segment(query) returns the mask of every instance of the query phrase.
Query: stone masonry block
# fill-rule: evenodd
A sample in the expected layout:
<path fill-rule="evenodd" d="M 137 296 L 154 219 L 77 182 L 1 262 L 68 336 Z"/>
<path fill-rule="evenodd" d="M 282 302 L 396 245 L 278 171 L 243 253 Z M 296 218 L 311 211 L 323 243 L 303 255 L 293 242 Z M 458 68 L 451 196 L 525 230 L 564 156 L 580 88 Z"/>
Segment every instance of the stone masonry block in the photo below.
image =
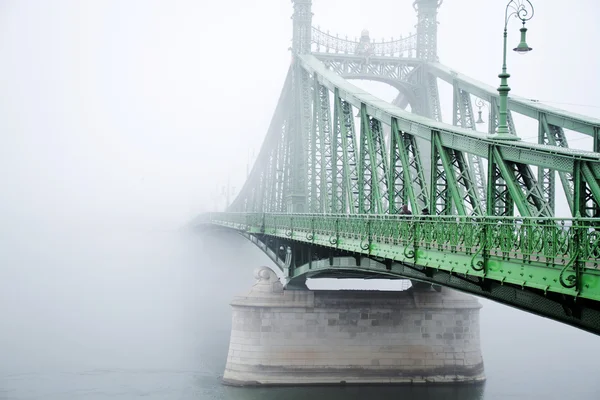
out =
<path fill-rule="evenodd" d="M 398 377 L 393 381 L 406 382 L 429 379 L 436 382 L 479 381 L 484 379 L 479 337 L 479 303 L 473 298 L 445 289 L 440 292 L 427 289 L 411 289 L 401 292 L 343 291 L 324 291 L 308 292 L 284 290 L 275 274 L 266 267 L 254 273 L 258 280 L 247 295 L 236 298 L 232 303 L 232 329 L 224 381 L 233 384 L 252 384 L 338 383 L 343 380 L 349 383 L 390 383 L 390 376 Z"/>

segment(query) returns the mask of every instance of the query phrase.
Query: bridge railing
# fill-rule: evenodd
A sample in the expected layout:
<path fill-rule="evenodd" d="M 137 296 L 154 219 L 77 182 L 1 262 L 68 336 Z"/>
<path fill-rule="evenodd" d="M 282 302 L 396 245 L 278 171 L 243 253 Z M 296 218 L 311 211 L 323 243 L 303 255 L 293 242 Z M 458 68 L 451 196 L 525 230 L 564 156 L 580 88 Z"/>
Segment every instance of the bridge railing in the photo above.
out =
<path fill-rule="evenodd" d="M 262 234 L 285 237 L 295 240 L 335 246 L 343 242 L 357 242 L 362 250 L 369 250 L 379 246 L 411 246 L 415 249 L 434 249 L 446 252 L 475 256 L 483 254 L 489 257 L 518 259 L 525 263 L 537 262 L 555 266 L 565 266 L 577 263 L 586 268 L 600 269 L 600 228 L 598 219 L 582 218 L 467 217 L 418 215 L 412 216 L 395 215 L 299 214 L 253 213 L 214 213 L 204 215 L 204 222 L 227 227 L 252 234 Z"/>
<path fill-rule="evenodd" d="M 405 37 L 378 42 L 371 40 L 367 43 L 369 48 L 364 48 L 364 43 L 357 40 L 351 40 L 332 35 L 316 27 L 313 27 L 311 37 L 312 43 L 316 52 L 321 52 L 340 54 L 368 54 L 378 56 L 400 57 L 404 55 L 411 57 L 416 50 L 416 34 L 412 33 Z"/>

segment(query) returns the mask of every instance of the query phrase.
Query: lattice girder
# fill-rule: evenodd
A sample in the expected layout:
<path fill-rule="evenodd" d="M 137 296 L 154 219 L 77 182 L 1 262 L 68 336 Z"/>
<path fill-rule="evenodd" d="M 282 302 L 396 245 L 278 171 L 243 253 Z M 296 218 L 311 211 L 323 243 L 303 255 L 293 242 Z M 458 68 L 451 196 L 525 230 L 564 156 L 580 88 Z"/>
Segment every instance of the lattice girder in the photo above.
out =
<path fill-rule="evenodd" d="M 368 115 L 366 111 L 366 107 L 362 105 L 360 113 L 361 124 L 359 168 L 358 175 L 359 199 L 359 213 L 368 213 L 383 214 L 388 212 L 389 200 L 388 179 L 389 175 L 387 163 L 387 153 L 385 149 L 385 145 L 383 132 L 380 121 Z"/>
<path fill-rule="evenodd" d="M 471 97 L 469 93 L 459 88 L 459 83 L 455 81 L 453 85 L 453 102 L 454 108 L 453 121 L 453 125 L 459 126 L 470 129 L 476 130 Z M 486 194 L 486 187 L 485 170 L 484 172 L 482 157 L 470 153 L 466 153 L 470 171 L 475 186 L 475 190 L 481 206 L 481 210 L 485 210 Z"/>
<path fill-rule="evenodd" d="M 390 207 L 390 214 L 397 213 L 402 205 L 410 204 L 411 209 L 415 211 L 429 208 L 429 201 L 428 190 L 421 158 L 417 143 L 412 135 L 406 133 L 399 130 L 397 119 L 392 119 L 391 124 L 390 169 L 389 189 Z"/>
<path fill-rule="evenodd" d="M 529 99 L 514 95 L 510 95 L 508 99 L 508 110 L 536 120 L 543 114 L 546 118 L 548 123 L 557 126 L 592 136 L 598 132 L 600 128 L 600 121 L 599 119 L 563 110 Z M 481 99 L 493 103 L 491 108 L 491 113 L 494 114 L 496 109 L 498 94 L 496 87 L 478 81 L 458 72 L 450 67 L 434 62 L 430 62 L 426 64 L 427 70 L 434 75 L 450 84 L 457 81 L 462 89 Z M 600 143 L 593 151 L 600 152 Z M 493 115 L 491 121 L 496 120 Z M 494 133 L 492 129 L 490 133 Z"/>
<path fill-rule="evenodd" d="M 418 33 L 405 40 L 373 44 L 365 33 L 359 42 L 344 41 L 312 28 L 311 0 L 294 0 L 292 53 L 293 61 L 266 138 L 244 185 L 228 211 L 209 218 L 209 223 L 236 230 L 263 248 L 289 278 L 296 279 L 321 273 L 364 274 L 418 279 L 489 297 L 600 333 L 600 238 L 600 121 L 513 96 L 508 99 L 508 132 L 517 136 L 512 111 L 539 120 L 538 143 L 501 139 L 494 135 L 498 124 L 497 91 L 436 63 L 436 12 L 441 0 L 414 0 L 419 13 Z M 392 84 L 402 93 L 391 105 L 349 83 L 345 79 L 371 79 Z M 438 77 L 454 85 L 453 117 L 454 127 L 443 123 L 437 81 Z M 489 135 L 475 132 L 471 95 L 490 102 Z M 325 261 L 341 254 L 385 261 L 375 267 L 358 263 L 344 272 Z M 573 218 L 552 218 L 556 206 L 555 176 L 558 172 Z M 565 128 L 593 136 L 593 152 L 568 148 Z M 431 214 L 457 214 L 468 218 L 441 215 L 406 217 L 392 216 L 406 203 L 415 214 L 428 207 Z M 313 43 L 335 53 L 310 54 Z M 402 57 L 406 49 L 417 50 L 418 58 Z M 487 183 L 482 159 L 487 158 Z M 360 117 L 360 127 L 354 127 L 356 117 Z M 410 104 L 413 114 L 403 110 Z"/>
<path fill-rule="evenodd" d="M 311 207 L 312 212 L 324 212 L 329 211 L 329 200 L 331 185 L 332 157 L 331 154 L 331 113 L 328 89 L 319 84 L 315 75 L 313 87 L 313 128 L 311 134 L 311 140 L 309 145 L 311 164 L 309 171 Z"/>
<path fill-rule="evenodd" d="M 337 75 L 328 70 L 317 60 L 312 56 L 308 55 L 300 57 L 304 68 L 311 72 L 319 74 L 319 82 L 330 90 L 338 89 L 341 97 L 358 109 L 363 103 L 367 108 L 367 113 L 375 117 L 387 125 L 391 124 L 391 119 L 397 118 L 399 129 L 414 136 L 417 140 L 431 141 L 431 131 L 436 130 L 441 133 L 440 138 L 444 147 L 455 149 L 467 154 L 471 154 L 483 157 L 489 156 L 489 149 L 493 146 L 497 146 L 501 151 L 503 160 L 528 165 L 554 168 L 559 171 L 568 172 L 572 170 L 574 158 L 579 157 L 588 160 L 597 160 L 598 156 L 593 153 L 584 151 L 536 145 L 520 141 L 502 141 L 474 133 L 470 134 L 463 129 L 451 127 L 445 124 L 427 120 L 413 114 L 408 113 L 380 100 L 358 88 Z M 510 206 L 506 202 L 504 211 L 494 214 L 507 214 L 507 210 Z M 494 187 L 501 187 L 500 182 L 494 182 Z M 498 180 L 502 179 L 502 174 L 496 174 Z"/>
<path fill-rule="evenodd" d="M 546 116 L 542 114 L 539 119 L 539 129 L 538 142 L 541 144 L 546 144 L 568 148 L 567 140 L 563 128 L 554 125 L 548 124 Z M 538 168 L 538 180 L 541 182 L 546 199 L 554 211 L 555 207 L 555 170 L 550 168 Z M 571 173 L 558 171 L 559 176 L 567 202 L 573 214 L 574 212 L 574 206 L 573 199 L 574 187 L 573 176 Z"/>
<path fill-rule="evenodd" d="M 356 138 L 354 122 L 354 117 L 351 104 L 341 99 L 338 90 L 334 90 L 334 130 L 332 138 L 332 142 L 333 170 L 331 182 L 331 192 L 333 196 L 331 209 L 333 213 L 357 213 L 359 206 L 358 201 L 359 197 L 358 172 L 358 164 L 356 148 Z"/>
<path fill-rule="evenodd" d="M 451 211 L 456 210 L 459 215 L 483 215 L 482 207 L 477 196 L 468 165 L 462 152 L 456 150 L 445 148 L 442 144 L 439 136 L 439 132 L 434 131 L 432 137 L 432 185 L 434 185 L 434 196 L 430 202 L 435 205 L 435 214 L 447 215 L 454 213 Z"/>
<path fill-rule="evenodd" d="M 266 168 L 273 148 L 277 148 L 277 159 L 279 164 L 282 159 L 287 140 L 287 133 L 289 125 L 289 110 L 292 105 L 292 67 L 288 71 L 285 82 L 265 139 L 258 154 L 255 162 L 243 186 L 231 205 L 228 205 L 228 211 L 252 211 L 256 210 L 257 204 L 257 187 L 262 170 Z M 278 187 L 276 197 L 280 196 L 282 192 Z M 278 171 L 282 168 L 278 165 Z M 281 209 L 278 211 L 285 211 Z"/>
<path fill-rule="evenodd" d="M 580 216 L 585 217 L 600 218 L 600 168 L 596 168 L 596 172 L 593 167 L 587 162 L 576 162 L 576 167 L 574 171 L 575 181 L 575 190 L 574 195 L 576 213 Z"/>
<path fill-rule="evenodd" d="M 488 186 L 488 191 L 493 195 L 487 199 L 492 201 L 493 207 L 488 209 L 488 214 L 496 216 L 508 216 L 513 214 L 515 204 L 521 216 L 526 217 L 552 216 L 552 213 L 548 205 L 544 200 L 543 194 L 531 170 L 530 166 L 522 163 L 517 163 L 505 160 L 497 147 L 491 147 L 488 169 L 492 171 L 491 182 Z M 500 175 L 504 182 L 497 182 Z M 499 202 L 502 208 L 498 207 Z"/>

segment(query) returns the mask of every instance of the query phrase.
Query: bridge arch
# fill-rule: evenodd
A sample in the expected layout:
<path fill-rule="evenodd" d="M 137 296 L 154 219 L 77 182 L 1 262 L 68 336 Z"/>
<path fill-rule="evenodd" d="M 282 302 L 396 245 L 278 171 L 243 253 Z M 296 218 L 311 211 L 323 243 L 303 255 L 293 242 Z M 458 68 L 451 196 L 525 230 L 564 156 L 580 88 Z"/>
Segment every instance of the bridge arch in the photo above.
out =
<path fill-rule="evenodd" d="M 398 92 L 406 98 L 406 101 L 412 110 L 417 110 L 419 105 L 417 93 L 418 86 L 413 83 L 381 76 L 366 74 L 343 74 L 342 77 L 348 80 L 352 80 L 371 81 L 386 84 L 399 91 Z"/>

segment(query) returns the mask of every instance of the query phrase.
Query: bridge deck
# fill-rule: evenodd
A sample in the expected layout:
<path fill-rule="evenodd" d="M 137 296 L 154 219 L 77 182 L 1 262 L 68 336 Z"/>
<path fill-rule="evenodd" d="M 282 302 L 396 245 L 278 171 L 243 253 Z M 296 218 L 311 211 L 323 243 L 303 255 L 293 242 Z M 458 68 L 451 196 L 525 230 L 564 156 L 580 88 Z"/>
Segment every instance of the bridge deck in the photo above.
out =
<path fill-rule="evenodd" d="M 558 219 L 487 217 L 368 215 L 269 214 L 253 213 L 214 213 L 207 217 L 209 223 L 235 229 L 253 235 L 267 235 L 365 255 L 385 262 L 387 260 L 489 279 L 537 289 L 600 301 L 600 232 L 591 227 L 593 222 L 585 219 Z"/>

